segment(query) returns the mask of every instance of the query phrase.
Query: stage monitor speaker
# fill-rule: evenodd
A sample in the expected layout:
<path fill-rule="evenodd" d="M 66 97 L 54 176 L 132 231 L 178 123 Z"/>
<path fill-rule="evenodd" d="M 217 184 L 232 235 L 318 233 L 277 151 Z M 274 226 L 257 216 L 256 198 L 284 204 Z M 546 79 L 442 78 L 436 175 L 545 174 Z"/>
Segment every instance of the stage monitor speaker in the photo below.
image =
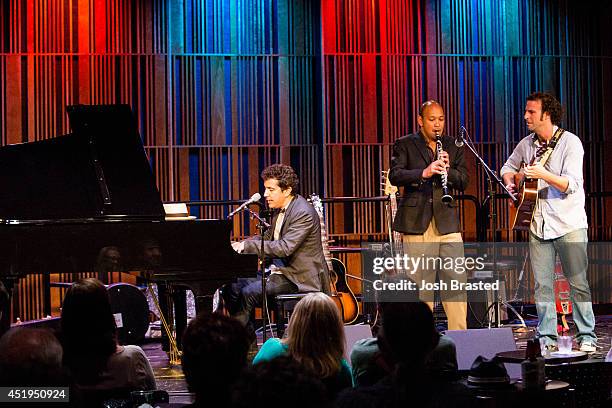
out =
<path fill-rule="evenodd" d="M 346 360 L 350 365 L 350 353 L 354 344 L 359 340 L 372 337 L 371 327 L 367 324 L 359 324 L 357 325 L 350 325 L 344 326 L 345 336 L 345 352 L 344 356 Z"/>
<path fill-rule="evenodd" d="M 474 361 L 479 355 L 488 358 L 492 358 L 498 353 L 504 351 L 512 351 L 517 349 L 512 329 L 508 327 L 503 328 L 481 329 L 457 330 L 449 330 L 444 333 L 455 341 L 457 355 L 458 369 L 461 371 L 468 371 Z M 511 378 L 521 378 L 521 368 L 520 364 L 505 364 L 506 369 Z"/>

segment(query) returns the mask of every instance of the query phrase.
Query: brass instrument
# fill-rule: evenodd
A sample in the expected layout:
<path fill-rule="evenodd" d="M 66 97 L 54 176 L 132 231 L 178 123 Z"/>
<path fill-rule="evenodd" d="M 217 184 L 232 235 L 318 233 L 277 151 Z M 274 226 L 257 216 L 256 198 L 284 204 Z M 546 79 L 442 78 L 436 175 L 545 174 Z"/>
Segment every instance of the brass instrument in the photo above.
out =
<path fill-rule="evenodd" d="M 448 174 L 447 174 L 446 170 L 440 175 L 441 179 L 442 193 L 443 193 L 441 201 L 444 203 L 449 203 L 453 201 L 453 197 L 449 193 L 447 183 Z M 440 160 L 443 149 L 442 142 L 442 137 L 438 134 L 436 134 L 436 149 L 437 153 L 436 160 Z"/>

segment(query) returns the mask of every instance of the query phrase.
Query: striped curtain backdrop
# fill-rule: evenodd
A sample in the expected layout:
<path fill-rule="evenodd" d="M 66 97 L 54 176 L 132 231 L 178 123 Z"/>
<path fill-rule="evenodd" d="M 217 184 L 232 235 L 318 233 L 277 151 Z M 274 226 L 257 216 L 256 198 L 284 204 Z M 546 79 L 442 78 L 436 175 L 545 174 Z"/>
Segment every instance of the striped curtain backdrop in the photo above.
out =
<path fill-rule="evenodd" d="M 163 201 L 233 200 L 246 198 L 262 188 L 259 172 L 274 161 L 292 164 L 300 174 L 303 194 L 318 193 L 322 196 L 380 196 L 380 172 L 389 167 L 391 145 L 398 137 L 415 131 L 418 106 L 426 99 L 439 99 L 446 111 L 448 135 L 456 134 L 461 124 L 466 126 L 479 152 L 493 169 L 499 169 L 514 146 L 527 133 L 522 119 L 525 97 L 536 89 L 554 92 L 568 111 L 562 126 L 577 134 L 585 145 L 585 187 L 592 196 L 612 189 L 604 159 L 612 155 L 608 125 L 612 118 L 612 39 L 607 30 L 612 14 L 610 2 L 551 0 L 344 0 L 7 0 L 0 2 L 0 145 L 52 138 L 69 132 L 65 105 L 80 104 L 125 103 L 132 105 Z M 329 229 L 337 244 L 358 245 L 361 241 L 385 238 L 385 218 L 380 202 L 327 205 Z M 588 201 L 591 239 L 611 239 L 612 233 L 610 198 L 596 196 Z M 486 194 L 486 179 L 472 156 L 466 154 L 472 182 L 466 193 L 481 202 Z M 488 231 L 487 239 L 520 240 L 508 228 L 507 204 L 500 198 L 497 224 Z M 466 240 L 477 239 L 477 212 L 473 201 L 465 200 L 461 207 Z M 222 218 L 229 209 L 225 206 L 192 207 L 192 213 L 205 218 Z M 246 215 L 235 222 L 235 238 L 255 232 Z M 341 255 L 351 268 L 359 269 L 359 255 Z"/>

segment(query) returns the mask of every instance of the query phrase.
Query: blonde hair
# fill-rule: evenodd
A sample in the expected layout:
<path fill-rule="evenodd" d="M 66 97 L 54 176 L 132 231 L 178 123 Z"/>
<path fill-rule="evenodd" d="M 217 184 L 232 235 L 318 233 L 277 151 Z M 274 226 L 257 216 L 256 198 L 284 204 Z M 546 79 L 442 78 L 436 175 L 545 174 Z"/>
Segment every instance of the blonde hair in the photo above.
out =
<path fill-rule="evenodd" d="M 330 297 L 322 293 L 311 293 L 298 302 L 290 319 L 287 331 L 287 336 L 284 342 L 288 347 L 289 355 L 302 364 L 307 369 L 323 378 L 329 377 L 338 373 L 345 349 L 345 338 L 342 319 L 338 308 Z"/>

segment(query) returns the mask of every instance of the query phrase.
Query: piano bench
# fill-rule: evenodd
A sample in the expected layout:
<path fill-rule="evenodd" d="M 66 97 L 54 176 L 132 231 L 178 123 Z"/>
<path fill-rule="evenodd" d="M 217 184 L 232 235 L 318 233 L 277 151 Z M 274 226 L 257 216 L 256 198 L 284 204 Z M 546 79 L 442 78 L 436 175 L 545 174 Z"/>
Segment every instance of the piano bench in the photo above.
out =
<path fill-rule="evenodd" d="M 285 328 L 296 304 L 304 297 L 311 293 L 318 293 L 316 292 L 307 292 L 303 293 L 283 294 L 274 296 L 273 300 L 275 308 L 277 335 L 278 339 L 283 337 Z"/>

